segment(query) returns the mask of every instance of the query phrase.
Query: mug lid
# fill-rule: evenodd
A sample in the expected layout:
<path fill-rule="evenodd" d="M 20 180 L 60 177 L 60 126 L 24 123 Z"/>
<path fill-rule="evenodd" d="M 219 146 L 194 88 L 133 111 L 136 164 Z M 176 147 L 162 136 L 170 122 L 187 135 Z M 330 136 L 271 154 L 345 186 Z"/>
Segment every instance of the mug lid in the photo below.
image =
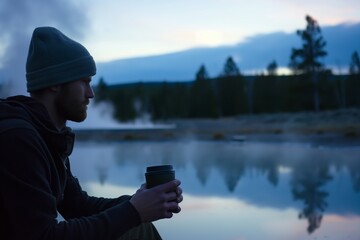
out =
<path fill-rule="evenodd" d="M 166 171 L 173 170 L 173 166 L 171 165 L 157 165 L 155 166 L 151 166 L 147 167 L 147 172 L 158 171 Z"/>

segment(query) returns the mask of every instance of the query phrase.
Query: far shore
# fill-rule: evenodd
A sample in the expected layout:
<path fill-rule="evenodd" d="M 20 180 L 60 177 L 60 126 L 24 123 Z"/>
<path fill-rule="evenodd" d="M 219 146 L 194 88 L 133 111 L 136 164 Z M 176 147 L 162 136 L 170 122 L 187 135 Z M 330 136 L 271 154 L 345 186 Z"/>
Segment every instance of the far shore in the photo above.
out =
<path fill-rule="evenodd" d="M 208 119 L 175 119 L 154 123 L 153 127 L 141 128 L 141 127 L 121 129 L 114 128 L 110 129 L 105 128 L 93 129 L 81 129 L 75 130 L 76 134 L 78 140 L 83 141 L 95 140 L 96 141 L 165 141 L 198 140 L 221 141 L 254 141 L 271 142 L 275 141 L 280 142 L 311 142 L 333 144 L 356 145 L 360 143 L 360 109 L 346 109 L 346 110 L 315 112 L 269 114 L 245 115 L 230 118 Z"/>

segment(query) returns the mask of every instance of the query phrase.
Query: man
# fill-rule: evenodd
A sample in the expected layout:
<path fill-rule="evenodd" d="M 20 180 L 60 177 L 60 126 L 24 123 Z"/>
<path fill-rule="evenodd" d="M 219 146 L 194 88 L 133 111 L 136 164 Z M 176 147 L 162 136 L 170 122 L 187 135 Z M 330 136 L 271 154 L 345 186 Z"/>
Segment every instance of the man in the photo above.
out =
<path fill-rule="evenodd" d="M 179 204 L 183 199 L 179 181 L 175 180 L 150 189 L 144 185 L 131 196 L 124 196 L 114 199 L 97 198 L 89 196 L 81 188 L 78 181 L 72 174 L 68 157 L 71 153 L 74 141 L 74 134 L 66 125 L 66 121 L 82 122 L 86 117 L 87 104 L 94 94 L 90 84 L 91 78 L 96 72 L 95 62 L 85 47 L 69 38 L 53 27 L 41 27 L 34 30 L 30 44 L 26 67 L 27 90 L 31 96 L 14 96 L 0 102 L 0 239 L 117 239 L 121 236 L 127 239 L 138 239 L 142 236 L 146 239 L 161 239 L 151 222 L 159 219 L 170 218 L 181 210 Z M 57 211 L 63 216 L 65 221 L 57 221 Z"/>

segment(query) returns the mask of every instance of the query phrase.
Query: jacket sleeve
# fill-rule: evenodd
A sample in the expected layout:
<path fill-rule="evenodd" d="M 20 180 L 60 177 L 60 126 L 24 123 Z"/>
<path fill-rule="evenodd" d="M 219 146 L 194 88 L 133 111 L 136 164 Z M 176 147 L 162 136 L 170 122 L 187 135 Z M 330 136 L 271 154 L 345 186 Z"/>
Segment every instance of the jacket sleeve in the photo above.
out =
<path fill-rule="evenodd" d="M 88 216 L 92 215 L 97 214 L 110 208 L 114 206 L 128 202 L 132 196 L 122 196 L 118 198 L 113 199 L 98 197 L 93 197 L 88 195 L 87 192 L 83 191 L 81 187 L 77 178 L 72 175 L 70 168 L 70 164 L 67 162 L 67 173 L 66 184 L 62 200 L 59 206 L 58 210 L 65 219 L 78 218 L 82 216 Z"/>
<path fill-rule="evenodd" d="M 0 192 L 1 228 L 6 227 L 9 239 L 84 239 L 88 240 L 93 239 L 115 239 L 131 228 L 140 224 L 140 217 L 136 210 L 128 200 L 123 198 L 116 203 L 109 201 L 102 202 L 100 199 L 89 200 L 87 196 L 82 193 L 78 204 L 84 204 L 88 209 L 93 207 L 97 208 L 94 214 L 86 214 L 82 216 L 81 212 L 77 212 L 73 217 L 70 210 L 68 214 L 69 218 L 65 221 L 58 222 L 57 217 L 57 200 L 52 191 L 50 183 L 51 177 L 50 165 L 47 160 L 46 148 L 41 139 L 34 130 L 17 128 L 2 133 L 0 139 L 0 153 L 2 154 L 0 162 Z"/>

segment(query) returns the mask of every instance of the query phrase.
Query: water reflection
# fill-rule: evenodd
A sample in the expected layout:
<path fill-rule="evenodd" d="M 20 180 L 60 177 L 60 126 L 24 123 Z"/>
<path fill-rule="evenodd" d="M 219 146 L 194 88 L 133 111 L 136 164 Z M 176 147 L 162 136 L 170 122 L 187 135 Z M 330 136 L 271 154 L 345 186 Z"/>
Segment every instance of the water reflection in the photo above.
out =
<path fill-rule="evenodd" d="M 98 178 L 101 185 L 104 185 L 107 178 L 108 167 L 104 165 L 97 165 L 96 168 L 96 170 L 98 174 Z"/>
<path fill-rule="evenodd" d="M 307 230 L 310 234 L 316 229 L 320 227 L 320 224 L 323 216 L 322 213 L 324 212 L 327 205 L 326 198 L 328 197 L 329 193 L 322 188 L 327 184 L 327 182 L 333 179 L 329 172 L 329 164 L 323 159 L 315 159 L 312 161 L 308 160 L 294 167 L 291 184 L 292 186 L 292 193 L 295 200 L 303 201 L 304 207 L 302 211 L 299 215 L 299 218 L 307 218 L 309 225 Z"/>
<path fill-rule="evenodd" d="M 360 192 L 360 160 L 358 161 L 350 161 L 348 164 L 350 165 L 348 166 L 350 173 L 353 184 L 354 191 L 359 192 Z"/>
<path fill-rule="evenodd" d="M 203 198 L 215 197 L 227 199 L 235 199 L 254 207 L 276 209 L 280 213 L 287 209 L 297 210 L 299 219 L 306 219 L 307 225 L 303 231 L 312 235 L 320 229 L 321 224 L 327 216 L 360 217 L 360 152 L 360 148 L 328 148 L 314 147 L 310 145 L 288 144 L 266 144 L 258 143 L 246 144 L 216 142 L 130 142 L 105 144 L 95 143 L 80 143 L 77 147 L 72 158 L 83 158 L 85 162 L 75 162 L 75 167 L 84 181 L 90 181 L 95 174 L 91 174 L 91 164 L 93 164 L 99 183 L 103 185 L 109 184 L 114 185 L 120 184 L 135 188 L 144 181 L 143 173 L 146 166 L 156 164 L 173 164 L 176 170 L 177 177 L 182 180 L 184 188 L 187 194 Z M 89 166 L 84 172 L 83 164 Z M 257 212 L 259 220 L 263 217 Z M 354 231 L 359 234 L 359 230 Z"/>

